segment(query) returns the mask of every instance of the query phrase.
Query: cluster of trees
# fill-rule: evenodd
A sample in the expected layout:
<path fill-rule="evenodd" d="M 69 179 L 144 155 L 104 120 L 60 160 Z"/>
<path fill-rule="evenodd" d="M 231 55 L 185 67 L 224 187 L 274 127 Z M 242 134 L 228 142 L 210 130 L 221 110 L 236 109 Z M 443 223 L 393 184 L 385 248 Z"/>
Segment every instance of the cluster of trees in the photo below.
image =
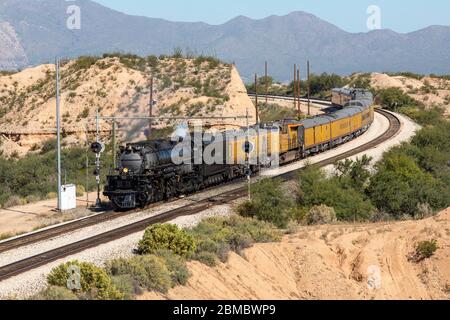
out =
<path fill-rule="evenodd" d="M 7 158 L 0 155 L 0 207 L 8 207 L 27 203 L 49 198 L 56 197 L 57 174 L 56 171 L 56 141 L 52 139 L 44 143 L 41 149 L 31 152 L 24 157 L 13 157 Z M 63 182 L 66 181 L 77 185 L 79 190 L 85 191 L 86 182 L 88 182 L 88 191 L 94 190 L 96 186 L 93 173 L 94 169 L 95 155 L 84 148 L 64 148 L 62 152 L 62 176 Z M 105 178 L 112 166 L 111 146 L 108 146 L 102 158 L 102 182 Z M 88 155 L 89 161 L 89 168 L 86 167 L 86 154 Z"/>
<path fill-rule="evenodd" d="M 323 74 L 310 74 L 310 92 L 312 97 L 323 98 L 331 96 L 331 89 L 338 87 L 343 87 L 349 83 L 348 79 L 335 74 L 321 73 Z M 264 76 L 257 79 L 257 87 L 258 93 L 262 94 L 266 92 L 266 82 L 268 86 L 268 93 L 274 95 L 292 95 L 294 91 L 294 87 L 298 89 L 298 81 L 293 81 L 288 84 L 283 84 L 275 82 L 273 78 Z M 305 80 L 300 81 L 301 96 L 307 96 L 307 81 Z M 248 92 L 253 93 L 255 92 L 255 83 L 251 83 L 246 86 Z"/>

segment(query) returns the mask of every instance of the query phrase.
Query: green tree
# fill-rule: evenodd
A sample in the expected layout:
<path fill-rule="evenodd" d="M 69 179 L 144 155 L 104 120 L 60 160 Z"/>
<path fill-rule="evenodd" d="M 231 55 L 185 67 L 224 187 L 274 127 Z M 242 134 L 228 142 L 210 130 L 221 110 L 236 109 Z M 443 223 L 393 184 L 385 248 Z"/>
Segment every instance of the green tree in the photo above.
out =
<path fill-rule="evenodd" d="M 272 223 L 279 227 L 283 228 L 286 227 L 290 219 L 290 209 L 293 203 L 291 199 L 287 196 L 285 191 L 281 187 L 282 180 L 278 179 L 264 179 L 253 185 L 251 189 L 252 197 L 251 201 L 243 203 L 238 209 L 239 214 L 245 217 L 253 217 L 263 221 Z"/>
<path fill-rule="evenodd" d="M 138 245 L 138 252 L 141 254 L 152 254 L 159 250 L 168 250 L 181 256 L 188 256 L 195 251 L 195 242 L 192 236 L 188 234 L 185 230 L 179 229 L 176 225 L 170 224 L 157 224 L 151 226 L 146 229 L 143 238 Z"/>
<path fill-rule="evenodd" d="M 413 216 L 417 213 L 418 204 L 423 203 L 427 203 L 434 208 L 441 208 L 449 200 L 446 200 L 446 187 L 443 183 L 421 169 L 414 160 L 409 157 L 395 150 L 386 155 L 382 162 L 377 165 L 377 172 L 371 179 L 368 189 L 368 194 L 377 208 L 398 217 L 405 214 Z"/>
<path fill-rule="evenodd" d="M 350 183 L 345 183 L 338 177 L 334 177 L 327 179 L 324 173 L 318 168 L 311 166 L 307 166 L 304 170 L 300 172 L 297 181 L 297 203 L 302 207 L 309 209 L 315 206 L 325 205 L 334 209 L 338 220 L 349 221 L 363 221 L 370 218 L 374 209 L 371 203 L 360 190 L 354 189 Z"/>
<path fill-rule="evenodd" d="M 336 171 L 338 176 L 342 182 L 349 182 L 350 186 L 358 190 L 363 190 L 367 182 L 371 175 L 368 169 L 372 160 L 372 158 L 364 154 L 362 158 L 358 158 L 354 161 L 347 159 L 343 161 L 338 162 L 335 166 Z"/>
<path fill-rule="evenodd" d="M 386 89 L 382 89 L 378 91 L 376 97 L 376 101 L 385 108 L 392 111 L 396 111 L 400 108 L 405 107 L 411 105 L 415 105 L 419 104 L 412 98 L 406 94 L 399 88 L 390 88 Z"/>

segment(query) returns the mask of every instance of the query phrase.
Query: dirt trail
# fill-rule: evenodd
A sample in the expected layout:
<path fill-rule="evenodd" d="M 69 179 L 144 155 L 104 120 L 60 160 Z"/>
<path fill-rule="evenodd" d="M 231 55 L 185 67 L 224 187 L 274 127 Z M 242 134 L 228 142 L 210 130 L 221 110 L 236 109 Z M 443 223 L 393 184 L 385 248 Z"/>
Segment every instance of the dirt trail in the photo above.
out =
<path fill-rule="evenodd" d="M 390 223 L 302 227 L 294 234 L 286 236 L 281 243 L 269 244 L 259 244 L 246 251 L 242 257 L 235 254 L 231 255 L 227 263 L 211 268 L 196 262 L 188 264 L 193 275 L 187 286 L 174 288 L 166 296 L 148 292 L 140 299 L 366 299 L 449 299 L 450 271 L 450 208 L 437 216 L 425 220 Z M 408 261 L 407 257 L 413 250 L 415 242 L 433 239 L 438 240 L 439 250 L 432 258 L 417 264 Z"/>

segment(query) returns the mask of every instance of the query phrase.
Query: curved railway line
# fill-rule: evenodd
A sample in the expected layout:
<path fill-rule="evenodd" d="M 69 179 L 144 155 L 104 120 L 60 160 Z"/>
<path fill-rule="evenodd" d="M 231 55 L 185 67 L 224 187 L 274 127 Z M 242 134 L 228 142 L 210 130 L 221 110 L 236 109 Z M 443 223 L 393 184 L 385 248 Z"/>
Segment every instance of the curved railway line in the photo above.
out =
<path fill-rule="evenodd" d="M 124 226 L 91 237 L 74 243 L 70 244 L 0 267 L 0 281 L 10 278 L 63 258 L 83 251 L 124 237 L 143 230 L 152 224 L 167 222 L 181 216 L 193 215 L 204 211 L 214 206 L 221 205 L 246 196 L 248 188 L 245 186 L 207 198 L 191 204 Z M 124 213 L 114 212 L 108 212 L 37 232 L 0 243 L 0 253 L 8 251 L 24 246 L 51 239 L 64 234 L 124 216 Z M 401 122 L 394 114 L 380 109 L 375 110 L 389 119 L 389 129 L 383 134 L 377 138 L 356 148 L 314 164 L 316 166 L 323 167 L 373 148 L 397 135 L 401 128 Z M 278 176 L 285 180 L 292 180 L 296 175 L 299 169 Z M 323 100 L 314 99 L 313 103 L 327 105 L 331 105 Z M 126 213 L 127 216 L 137 210 Z"/>

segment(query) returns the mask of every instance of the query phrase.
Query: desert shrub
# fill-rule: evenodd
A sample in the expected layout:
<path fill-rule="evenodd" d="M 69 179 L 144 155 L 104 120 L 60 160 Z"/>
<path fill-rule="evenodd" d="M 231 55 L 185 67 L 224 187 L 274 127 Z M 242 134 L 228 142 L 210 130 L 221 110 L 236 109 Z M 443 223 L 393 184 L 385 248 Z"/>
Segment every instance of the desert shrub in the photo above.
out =
<path fill-rule="evenodd" d="M 385 72 L 390 76 L 401 76 L 415 79 L 420 80 L 426 76 L 424 75 L 411 72 Z"/>
<path fill-rule="evenodd" d="M 76 188 L 76 196 L 79 197 L 83 196 L 86 192 L 85 187 L 82 185 L 77 185 Z"/>
<path fill-rule="evenodd" d="M 45 154 L 51 151 L 57 150 L 56 149 L 56 139 L 49 139 L 44 142 L 41 149 L 41 154 Z"/>
<path fill-rule="evenodd" d="M 331 223 L 336 222 L 336 214 L 334 210 L 334 209 L 324 205 L 319 205 L 321 206 L 316 206 L 312 207 L 308 213 L 305 218 L 306 222 L 308 225 L 327 224 Z"/>
<path fill-rule="evenodd" d="M 156 252 L 156 255 L 163 258 L 172 278 L 172 286 L 181 285 L 185 285 L 189 278 L 190 274 L 186 264 L 186 260 L 182 257 L 174 254 L 173 252 L 166 250 L 161 250 Z"/>
<path fill-rule="evenodd" d="M 436 240 L 432 240 L 430 241 L 423 241 L 416 244 L 414 252 L 410 255 L 409 260 L 417 263 L 432 257 L 438 249 L 439 248 Z"/>
<path fill-rule="evenodd" d="M 443 112 L 442 108 L 438 107 L 434 107 L 429 109 L 425 109 L 424 107 L 420 106 L 418 107 L 413 105 L 411 106 L 407 106 L 399 108 L 398 111 L 408 116 L 418 123 L 425 126 L 442 124 L 446 122 L 443 116 Z"/>
<path fill-rule="evenodd" d="M 111 279 L 106 272 L 106 271 L 92 264 L 83 262 L 73 261 L 61 265 L 53 269 L 47 278 L 48 284 L 52 286 L 67 287 L 69 279 L 72 275 L 71 268 L 79 268 L 80 274 L 80 289 L 75 293 L 82 294 L 87 294 L 90 298 L 104 300 L 119 300 L 123 298 L 123 294 L 119 292 L 113 284 Z"/>
<path fill-rule="evenodd" d="M 125 274 L 127 275 L 123 275 L 113 276 L 111 278 L 113 284 L 117 289 L 119 291 L 123 294 L 123 299 L 126 300 L 134 300 L 135 296 L 138 295 L 142 294 L 142 290 L 139 285 L 138 281 L 134 279 L 131 275 Z"/>
<path fill-rule="evenodd" d="M 182 58 L 183 58 L 183 50 L 181 48 L 177 47 L 178 48 L 174 48 L 173 52 L 172 57 L 177 59 Z"/>
<path fill-rule="evenodd" d="M 349 86 L 355 88 L 371 89 L 371 75 L 368 73 L 363 73 L 356 76 L 350 81 Z"/>
<path fill-rule="evenodd" d="M 47 300 L 52 301 L 75 300 L 79 299 L 77 295 L 71 291 L 64 287 L 54 286 L 49 286 L 44 290 L 30 298 L 30 300 L 34 300 L 45 301 Z"/>
<path fill-rule="evenodd" d="M 193 259 L 198 261 L 210 267 L 215 267 L 217 264 L 218 257 L 214 253 L 206 251 L 202 251 L 194 255 Z"/>
<path fill-rule="evenodd" d="M 162 80 L 161 89 L 162 90 L 164 90 L 171 87 L 173 83 L 171 79 L 166 75 L 165 75 Z"/>
<path fill-rule="evenodd" d="M 282 190 L 281 185 L 282 181 L 279 179 L 264 179 L 252 186 L 252 201 L 245 203 L 238 207 L 238 212 L 241 216 L 248 217 L 253 217 L 263 221 L 272 223 L 279 227 L 283 228 L 286 227 L 290 219 L 290 209 L 292 206 L 292 202 L 284 190 Z"/>
<path fill-rule="evenodd" d="M 119 259 L 113 260 L 107 263 L 107 271 L 113 276 L 117 276 L 130 275 L 141 287 L 151 291 L 157 291 L 165 294 L 172 286 L 172 281 L 171 274 L 166 265 L 164 258 L 153 255 L 146 255 L 144 256 L 136 256 L 130 259 Z"/>
<path fill-rule="evenodd" d="M 376 165 L 377 171 L 375 175 L 371 178 L 368 193 L 372 201 L 379 210 L 385 211 L 396 217 L 404 215 L 414 216 L 418 214 L 418 204 L 423 203 L 427 203 L 433 208 L 443 208 L 448 202 L 448 188 L 443 182 L 436 179 L 430 174 L 423 171 L 412 158 L 402 153 L 402 149 L 394 149 L 384 156 L 384 159 Z"/>
<path fill-rule="evenodd" d="M 364 155 L 360 158 L 357 158 L 355 161 L 347 159 L 339 162 L 335 164 L 336 175 L 339 179 L 341 183 L 346 184 L 351 187 L 357 190 L 364 190 L 369 179 L 371 175 L 369 170 L 369 166 L 373 158 Z"/>
<path fill-rule="evenodd" d="M 334 88 L 341 87 L 345 86 L 347 84 L 347 80 L 336 74 L 331 74 L 323 73 L 319 75 L 312 74 L 310 77 L 310 85 L 311 95 L 323 97 L 328 96 L 331 94 L 330 90 Z"/>
<path fill-rule="evenodd" d="M 315 206 L 325 205 L 334 208 L 338 220 L 343 221 L 365 221 L 370 218 L 374 208 L 369 199 L 364 195 L 363 190 L 358 190 L 352 187 L 352 184 L 348 182 L 348 178 L 344 178 L 337 176 L 328 179 L 320 169 L 312 166 L 307 166 L 304 170 L 299 173 L 297 181 L 297 201 L 298 205 L 309 210 L 311 208 Z"/>
<path fill-rule="evenodd" d="M 16 196 L 22 198 L 33 196 L 39 199 L 52 198 L 56 198 L 56 183 L 57 175 L 55 170 L 56 160 L 56 152 L 54 149 L 56 142 L 52 141 L 46 141 L 41 154 L 31 153 L 25 157 L 17 159 L 6 159 L 0 155 L 0 205 L 4 204 L 10 196 Z M 63 148 L 62 153 L 63 173 L 67 177 L 67 181 L 76 185 L 85 185 L 86 181 L 86 150 L 81 148 Z M 102 162 L 101 179 L 103 183 L 111 165 L 111 157 L 105 157 Z M 89 185 L 92 189 L 95 185 L 95 177 L 89 174 Z M 95 154 L 88 153 L 90 164 L 95 162 Z M 106 152 L 110 152 L 112 146 L 108 144 Z"/>
<path fill-rule="evenodd" d="M 269 223 L 249 218 L 245 218 L 237 216 L 229 218 L 213 218 L 205 220 L 189 231 L 195 239 L 197 247 L 192 259 L 198 260 L 208 265 L 215 265 L 217 259 L 223 262 L 227 260 L 229 251 L 233 251 L 239 254 L 244 249 L 249 247 L 254 243 L 261 243 L 279 241 L 281 237 L 280 231 L 276 229 L 274 225 Z"/>
<path fill-rule="evenodd" d="M 195 251 L 195 244 L 194 240 L 185 230 L 179 229 L 176 225 L 168 224 L 156 224 L 147 228 L 142 239 L 138 245 L 138 252 L 141 254 L 152 254 L 159 250 L 169 250 L 176 254 L 183 256 L 187 256 Z"/>
<path fill-rule="evenodd" d="M 400 108 L 410 105 L 418 105 L 418 102 L 406 94 L 399 88 L 390 88 L 386 89 L 382 89 L 378 91 L 376 97 L 376 101 L 385 108 L 392 111 L 396 111 Z"/>
<path fill-rule="evenodd" d="M 89 117 L 90 111 L 89 107 L 85 107 L 81 113 L 80 113 L 79 117 L 84 119 L 85 118 Z"/>
<path fill-rule="evenodd" d="M 99 60 L 99 57 L 89 56 L 82 56 L 75 60 L 71 66 L 71 72 L 76 72 L 80 70 L 83 70 L 88 69 L 93 65 Z"/>
<path fill-rule="evenodd" d="M 158 65 L 158 57 L 155 56 L 155 55 L 151 55 L 147 57 L 147 62 L 149 65 L 149 66 L 154 68 L 155 67 Z"/>
<path fill-rule="evenodd" d="M 26 202 L 29 203 L 33 203 L 37 202 L 41 200 L 39 197 L 32 195 L 30 195 L 26 197 Z"/>
<path fill-rule="evenodd" d="M 3 205 L 4 208 L 9 208 L 11 207 L 23 205 L 27 203 L 28 202 L 24 199 L 20 197 L 16 196 L 11 196 Z"/>
<path fill-rule="evenodd" d="M 281 120 L 291 118 L 295 118 L 297 115 L 297 111 L 291 108 L 283 107 L 277 104 L 261 104 L 260 109 L 260 118 L 262 122 L 269 122 Z"/>
<path fill-rule="evenodd" d="M 415 218 L 419 219 L 423 219 L 431 216 L 434 215 L 434 212 L 430 205 L 427 203 L 418 203 L 417 206 L 416 214 Z"/>

